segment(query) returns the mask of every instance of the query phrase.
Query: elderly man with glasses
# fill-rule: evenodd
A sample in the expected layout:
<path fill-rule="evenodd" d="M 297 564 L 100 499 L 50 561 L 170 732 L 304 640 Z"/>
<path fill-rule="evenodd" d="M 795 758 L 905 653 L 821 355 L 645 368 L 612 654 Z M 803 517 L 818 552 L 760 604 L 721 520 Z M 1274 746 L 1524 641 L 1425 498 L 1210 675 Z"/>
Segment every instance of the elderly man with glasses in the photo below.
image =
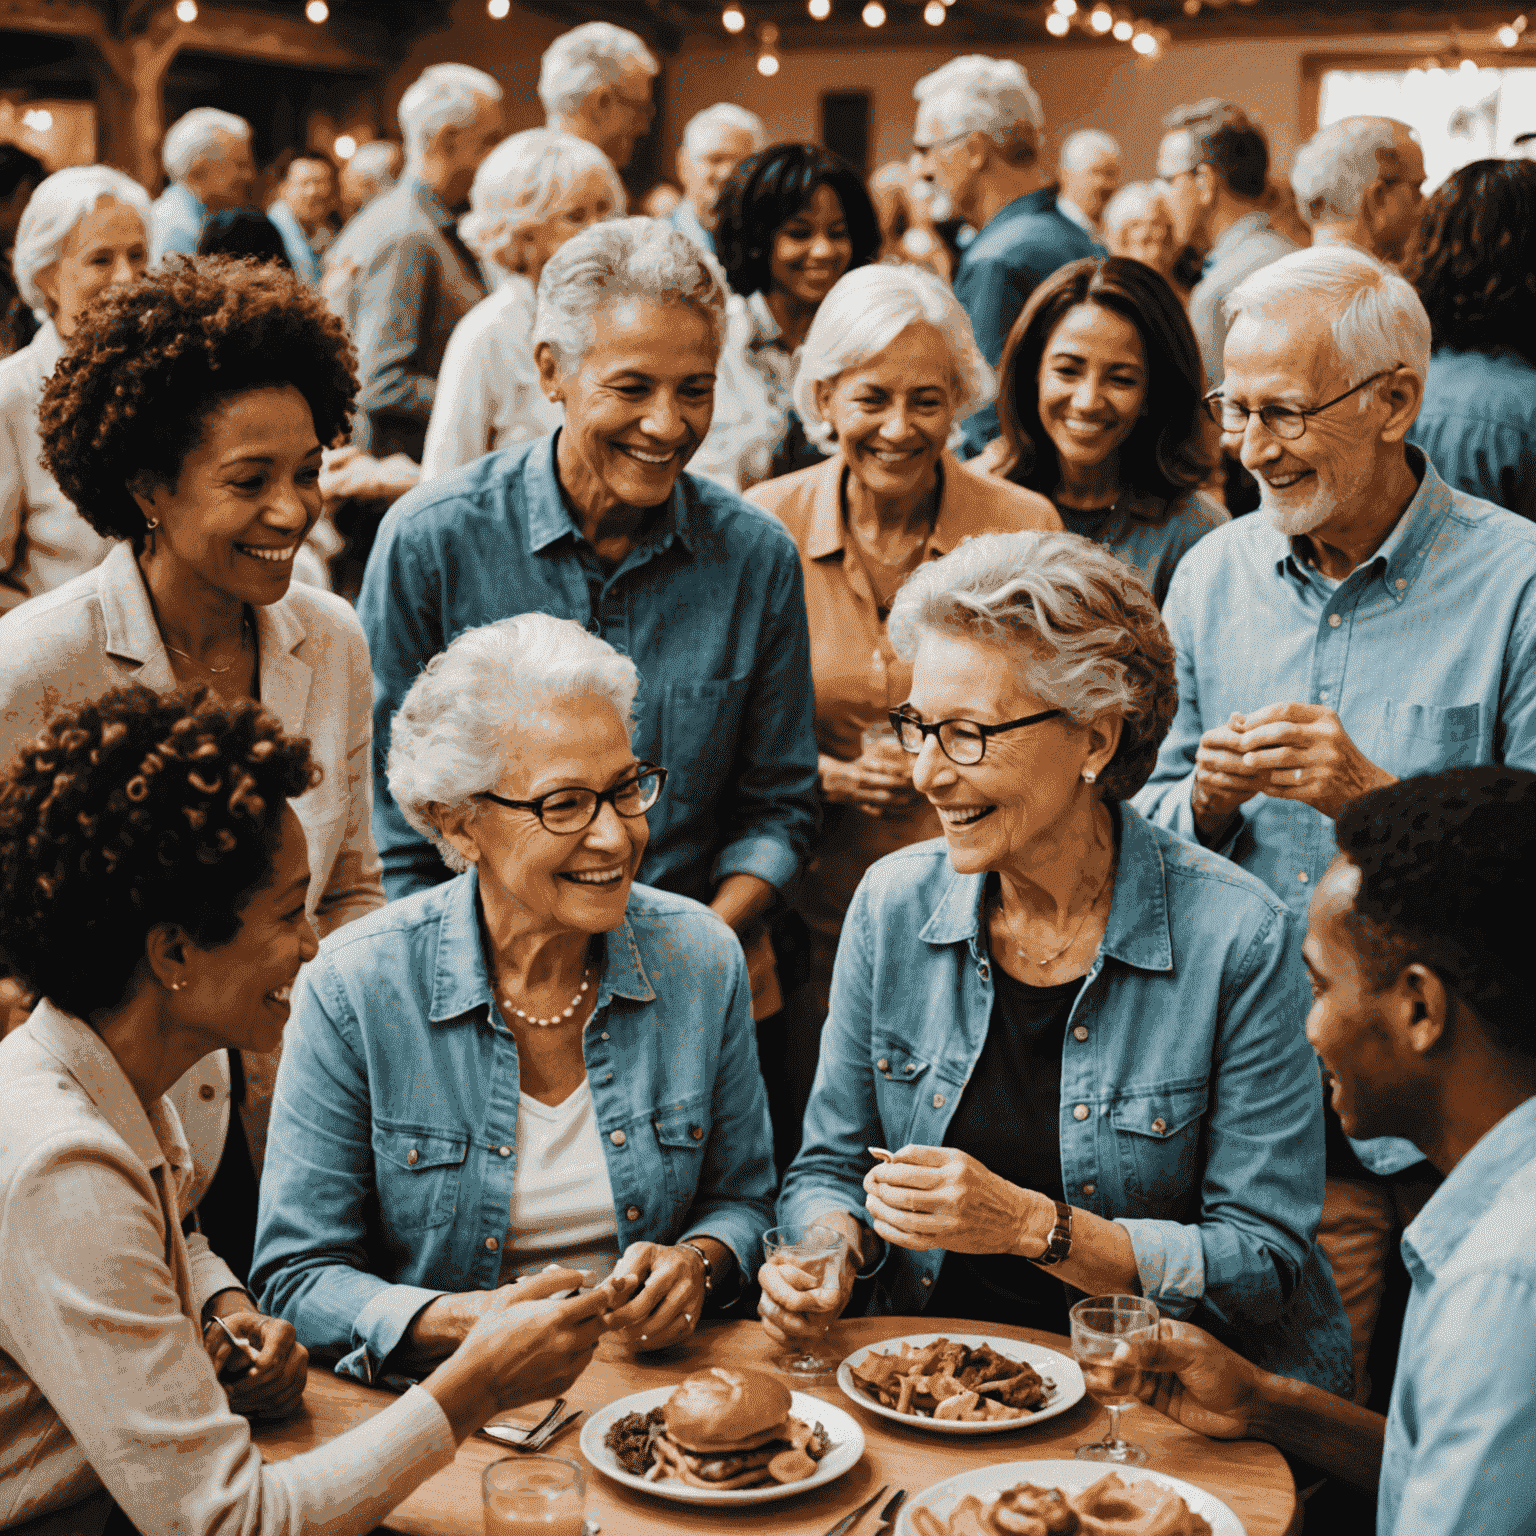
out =
<path fill-rule="evenodd" d="M 1268 884 L 1300 919 L 1335 850 L 1333 822 L 1355 796 L 1410 775 L 1481 764 L 1536 765 L 1536 530 L 1525 520 L 1447 486 L 1421 451 L 1404 441 L 1420 407 L 1430 351 L 1429 317 L 1409 284 L 1363 253 L 1338 244 L 1293 254 L 1253 275 L 1232 295 L 1224 387 L 1207 399 L 1227 446 L 1259 480 L 1261 513 L 1217 529 L 1179 564 L 1163 611 L 1178 652 L 1179 711 L 1137 805 L 1150 819 L 1224 853 Z M 1366 1395 L 1365 1367 L 1391 1242 L 1438 1182 L 1417 1148 L 1393 1137 L 1349 1144 L 1335 1134 L 1321 1239 L 1351 1316 L 1358 1395 Z"/>

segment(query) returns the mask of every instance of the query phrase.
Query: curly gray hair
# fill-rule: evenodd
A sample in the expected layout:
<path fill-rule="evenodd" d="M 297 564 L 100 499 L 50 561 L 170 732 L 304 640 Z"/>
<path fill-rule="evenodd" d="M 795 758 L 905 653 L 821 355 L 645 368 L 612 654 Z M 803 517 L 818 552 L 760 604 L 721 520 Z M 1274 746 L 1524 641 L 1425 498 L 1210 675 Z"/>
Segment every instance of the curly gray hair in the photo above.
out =
<path fill-rule="evenodd" d="M 1061 709 L 1079 726 L 1105 713 L 1119 714 L 1124 723 L 1119 746 L 1098 782 L 1106 799 L 1127 800 L 1145 784 L 1176 711 L 1178 699 L 1174 649 L 1154 599 L 1130 567 L 1095 542 L 1068 532 L 990 534 L 968 540 L 944 558 L 919 568 L 895 596 L 888 633 L 898 655 L 911 660 L 925 631 L 940 631 L 997 645 L 1012 656 L 1020 682 L 1049 706 Z"/>

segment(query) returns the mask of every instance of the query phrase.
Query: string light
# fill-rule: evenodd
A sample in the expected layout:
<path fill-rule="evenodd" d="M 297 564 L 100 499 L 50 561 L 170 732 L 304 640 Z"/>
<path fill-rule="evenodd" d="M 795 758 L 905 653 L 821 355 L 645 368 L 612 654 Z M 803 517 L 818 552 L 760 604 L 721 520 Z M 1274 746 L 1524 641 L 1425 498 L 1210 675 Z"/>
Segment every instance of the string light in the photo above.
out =
<path fill-rule="evenodd" d="M 1115 40 L 1123 42 L 1128 40 L 1132 37 L 1134 30 L 1133 24 L 1128 20 L 1122 19 L 1115 22 L 1112 28 L 1112 35 Z"/>
<path fill-rule="evenodd" d="M 812 19 L 819 21 L 827 19 L 831 12 L 831 0 L 808 0 L 807 8 Z"/>
<path fill-rule="evenodd" d="M 727 32 L 734 34 L 740 33 L 746 25 L 746 19 L 744 14 L 737 5 L 729 5 L 722 14 L 722 25 Z"/>
<path fill-rule="evenodd" d="M 931 26 L 938 26 L 943 24 L 947 13 L 943 0 L 928 0 L 923 13 L 923 20 Z"/>
<path fill-rule="evenodd" d="M 194 0 L 178 0 L 175 10 L 176 18 L 185 24 L 189 24 L 195 21 L 198 15 L 198 8 Z"/>
<path fill-rule="evenodd" d="M 780 68 L 780 61 L 773 53 L 765 52 L 758 57 L 756 66 L 759 73 L 766 77 L 772 77 L 778 73 Z"/>
<path fill-rule="evenodd" d="M 1102 6 L 1096 6 L 1089 17 L 1089 24 L 1094 32 L 1101 35 L 1110 31 L 1113 24 L 1113 17 L 1110 11 Z"/>
<path fill-rule="evenodd" d="M 1061 37 L 1067 34 L 1070 28 L 1070 22 L 1067 16 L 1057 11 L 1052 11 L 1045 19 L 1045 28 L 1052 36 Z"/>
<path fill-rule="evenodd" d="M 510 14 L 510 0 L 488 0 L 487 9 L 489 15 L 492 19 L 499 20 L 505 19 Z"/>
<path fill-rule="evenodd" d="M 883 25 L 886 20 L 886 12 L 879 0 L 870 0 L 862 9 L 862 19 L 866 25 L 872 28 L 877 28 Z"/>
<path fill-rule="evenodd" d="M 1134 51 L 1143 56 L 1150 56 L 1158 53 L 1158 45 L 1156 39 L 1149 33 L 1136 33 L 1131 40 L 1131 44 Z"/>
<path fill-rule="evenodd" d="M 25 127 L 35 133 L 47 133 L 52 129 L 54 120 L 51 112 L 45 108 L 34 108 L 24 111 L 22 122 Z"/>
<path fill-rule="evenodd" d="M 329 11 L 326 0 L 309 0 L 305 13 L 309 21 L 314 24 L 322 24 L 328 19 Z"/>
<path fill-rule="evenodd" d="M 338 160 L 349 161 L 357 151 L 358 146 L 355 138 L 351 135 L 343 134 L 334 141 L 333 150 Z"/>

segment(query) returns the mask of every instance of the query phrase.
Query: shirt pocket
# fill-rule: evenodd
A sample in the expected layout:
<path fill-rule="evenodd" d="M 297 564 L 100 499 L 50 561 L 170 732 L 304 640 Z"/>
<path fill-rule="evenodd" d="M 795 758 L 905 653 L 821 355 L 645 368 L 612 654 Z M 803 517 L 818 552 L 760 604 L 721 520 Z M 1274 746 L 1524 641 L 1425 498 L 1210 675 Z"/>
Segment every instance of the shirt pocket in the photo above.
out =
<path fill-rule="evenodd" d="M 661 761 L 670 774 L 666 797 L 695 806 L 714 805 L 731 772 L 740 733 L 741 717 L 750 681 L 749 677 L 670 683 L 666 688 L 662 710 Z"/>
<path fill-rule="evenodd" d="M 1400 778 L 1462 766 L 1475 766 L 1480 760 L 1482 706 L 1478 703 L 1450 706 L 1402 703 L 1386 700 L 1383 709 L 1381 766 Z"/>
<path fill-rule="evenodd" d="M 654 1117 L 652 1123 L 658 1149 L 666 1193 L 676 1220 L 684 1217 L 696 1199 L 712 1128 L 709 1100 L 702 1094 L 672 1106 Z"/>
<path fill-rule="evenodd" d="M 469 1137 L 407 1126 L 392 1126 L 376 1121 L 372 1134 L 377 1186 L 383 1222 L 388 1232 L 413 1232 L 444 1226 L 453 1219 L 469 1143 Z"/>
<path fill-rule="evenodd" d="M 1144 1092 L 1123 1094 L 1111 1105 L 1109 1120 L 1120 1163 L 1129 1211 L 1111 1213 L 1166 1219 L 1181 1219 L 1198 1204 L 1203 1164 L 1203 1124 L 1208 1102 L 1208 1084 L 1203 1083 L 1157 1088 Z"/>
<path fill-rule="evenodd" d="M 911 1042 L 890 1036 L 875 1036 L 872 1041 L 872 1069 L 881 1124 L 882 1140 L 889 1150 L 896 1150 L 911 1141 L 932 1073 L 932 1061 L 913 1050 Z"/>

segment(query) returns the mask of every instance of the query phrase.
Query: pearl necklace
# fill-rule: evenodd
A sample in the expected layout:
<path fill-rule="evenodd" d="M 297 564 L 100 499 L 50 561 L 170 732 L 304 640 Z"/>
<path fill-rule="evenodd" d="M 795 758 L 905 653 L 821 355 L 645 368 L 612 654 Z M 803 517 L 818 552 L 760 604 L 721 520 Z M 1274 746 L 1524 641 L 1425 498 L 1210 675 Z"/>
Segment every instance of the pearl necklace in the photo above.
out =
<path fill-rule="evenodd" d="M 584 970 L 582 982 L 578 992 L 567 1007 L 558 1013 L 545 1018 L 530 1015 L 523 1009 L 513 1007 L 511 998 L 505 996 L 501 999 L 503 1007 L 511 1012 L 513 1016 L 535 1027 L 549 1027 L 554 1026 L 573 1016 L 583 997 L 589 991 L 590 979 L 590 967 Z"/>

